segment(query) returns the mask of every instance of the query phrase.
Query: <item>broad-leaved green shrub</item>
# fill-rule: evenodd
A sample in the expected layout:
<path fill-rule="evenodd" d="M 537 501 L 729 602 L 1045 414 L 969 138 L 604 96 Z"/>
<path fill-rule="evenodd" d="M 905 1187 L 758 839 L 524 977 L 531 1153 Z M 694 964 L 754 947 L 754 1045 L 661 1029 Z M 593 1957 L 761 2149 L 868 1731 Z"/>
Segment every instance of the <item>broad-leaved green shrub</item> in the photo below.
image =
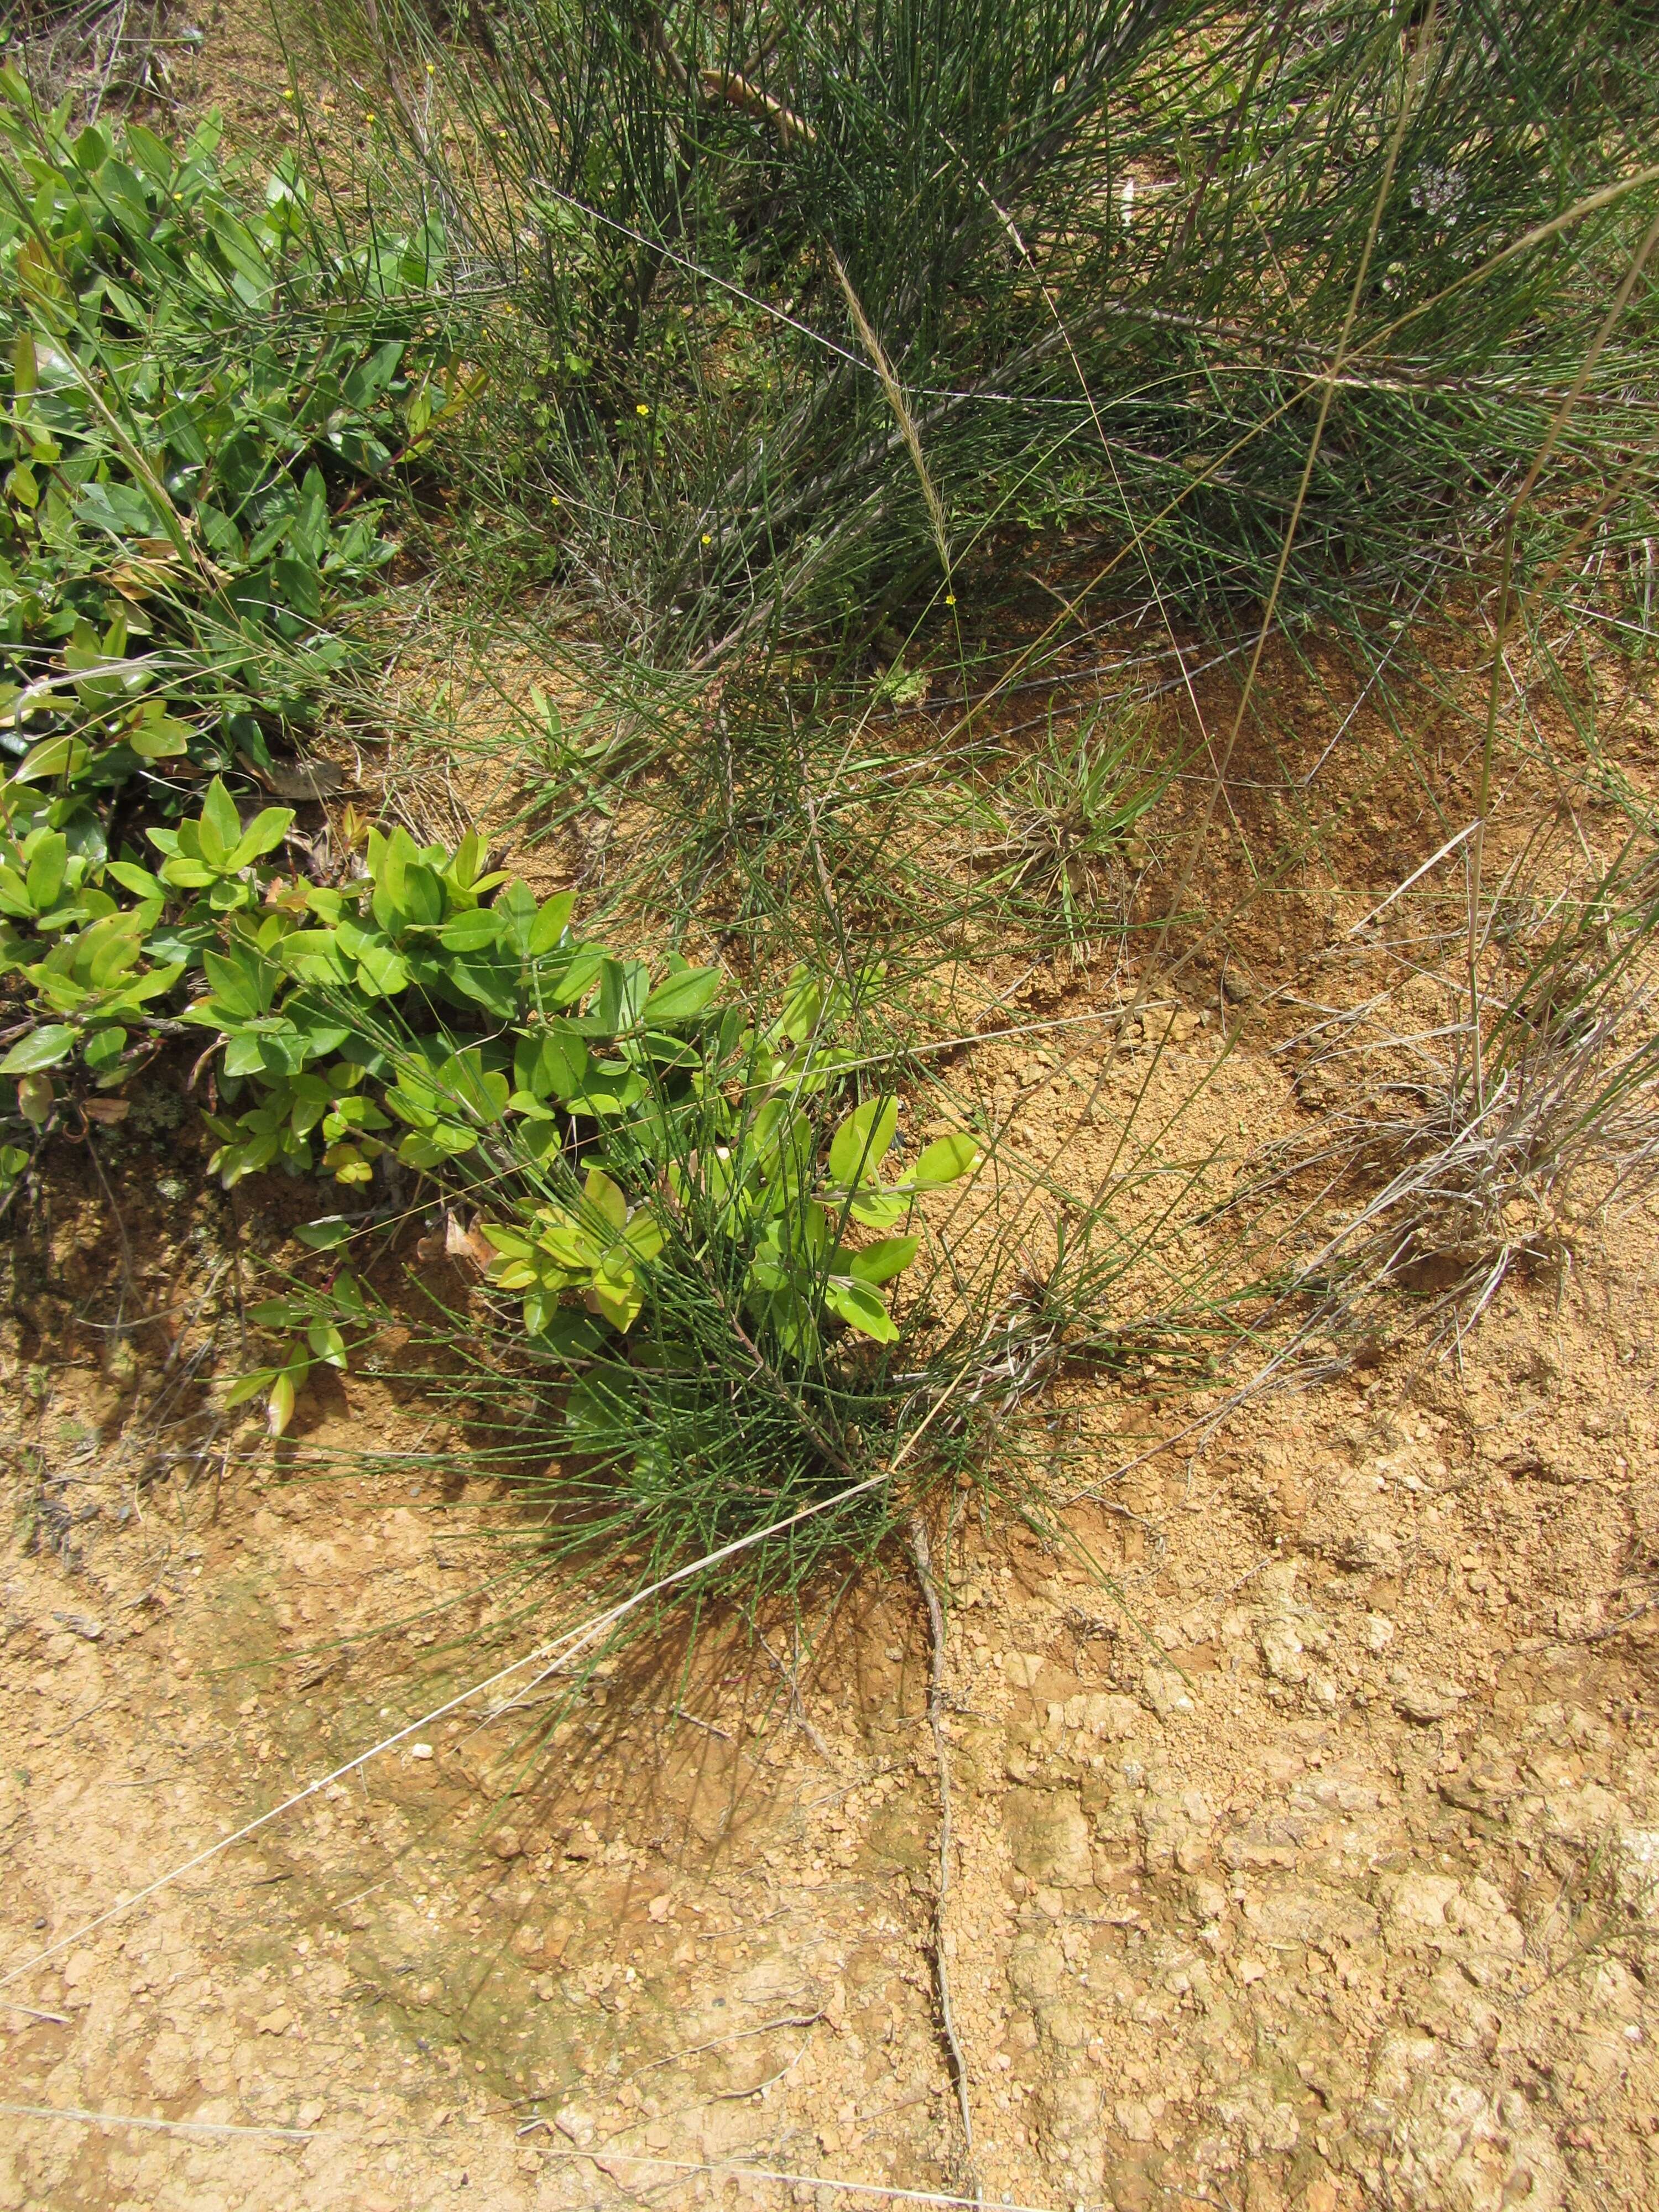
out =
<path fill-rule="evenodd" d="M 35 818 L 64 796 L 94 802 L 138 781 L 144 803 L 166 802 L 166 779 L 243 763 L 265 771 L 276 749 L 312 725 L 325 685 L 352 649 L 354 613 L 375 594 L 394 549 L 374 487 L 471 390 L 437 309 L 443 245 L 434 224 L 409 237 L 369 231 L 354 245 L 328 237 L 295 167 L 279 168 L 253 206 L 215 165 L 218 126 L 207 123 L 179 153 L 137 122 L 70 133 L 65 111 L 41 111 L 14 72 L 0 69 L 0 327 L 9 335 L 0 386 L 0 747 L 17 763 L 8 805 L 15 821 L 27 785 L 42 792 Z M 83 852 L 101 848 L 94 811 L 84 804 L 52 819 Z"/>
<path fill-rule="evenodd" d="M 71 855 L 62 831 L 0 841 L 1 960 L 33 993 L 35 1018 L 0 1062 L 19 1082 L 19 1109 L 39 1127 L 81 1091 L 125 1082 L 164 1031 L 193 1025 L 222 1043 L 213 1165 L 227 1186 L 272 1166 L 366 1187 L 386 1159 L 483 1210 L 490 1284 L 517 1300 L 526 1334 L 555 1356 L 587 1363 L 630 1331 L 649 1303 L 651 1268 L 672 1239 L 742 1257 L 735 1297 L 744 1321 L 787 1364 L 817 1358 L 826 1326 L 886 1343 L 899 1333 L 882 1292 L 918 1249 L 905 1224 L 916 1198 L 973 1170 L 979 1148 L 966 1133 L 939 1138 L 896 1178 L 883 1172 L 897 1131 L 896 1100 L 871 1096 L 836 1120 L 825 1109 L 849 1088 L 848 1057 L 830 1037 L 846 997 L 799 973 L 777 1018 L 757 1027 L 719 971 L 671 956 L 659 975 L 574 930 L 572 893 L 538 901 L 524 882 L 487 871 L 476 833 L 452 850 L 370 830 L 364 873 L 337 886 L 284 877 L 273 859 L 292 823 L 292 810 L 266 807 L 244 820 L 222 780 L 215 778 L 198 815 L 146 832 L 158 864 Z M 307 1308 L 304 1337 L 246 1387 L 271 1389 L 279 1426 L 310 1364 L 344 1356 L 337 1323 Z M 344 1214 L 317 1224 L 307 1241 L 325 1249 L 350 1234 Z M 349 1319 L 363 1310 L 353 1276 L 341 1290 Z M 293 1326 L 301 1310 L 278 1300 L 267 1317 Z"/>

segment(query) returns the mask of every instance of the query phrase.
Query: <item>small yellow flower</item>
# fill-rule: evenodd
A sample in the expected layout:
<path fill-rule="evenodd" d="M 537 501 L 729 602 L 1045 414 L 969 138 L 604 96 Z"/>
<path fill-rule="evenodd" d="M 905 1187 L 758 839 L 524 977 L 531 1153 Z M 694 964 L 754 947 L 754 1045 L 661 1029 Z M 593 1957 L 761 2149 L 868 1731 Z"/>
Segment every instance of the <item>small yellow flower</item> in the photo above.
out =
<path fill-rule="evenodd" d="M 285 88 L 282 89 L 281 97 L 285 100 L 291 100 L 295 97 L 294 90 L 290 88 Z"/>
<path fill-rule="evenodd" d="M 702 544 L 706 546 L 712 544 L 712 536 L 705 532 L 702 538 Z"/>
<path fill-rule="evenodd" d="M 375 113 L 372 111 L 366 112 L 364 118 L 366 125 L 372 125 L 376 120 Z"/>
<path fill-rule="evenodd" d="M 948 593 L 945 597 L 945 603 L 946 606 L 954 606 L 957 603 L 957 599 L 955 593 Z"/>
<path fill-rule="evenodd" d="M 649 406 L 643 403 L 638 403 L 636 406 L 636 415 L 641 417 L 648 416 L 651 411 Z"/>

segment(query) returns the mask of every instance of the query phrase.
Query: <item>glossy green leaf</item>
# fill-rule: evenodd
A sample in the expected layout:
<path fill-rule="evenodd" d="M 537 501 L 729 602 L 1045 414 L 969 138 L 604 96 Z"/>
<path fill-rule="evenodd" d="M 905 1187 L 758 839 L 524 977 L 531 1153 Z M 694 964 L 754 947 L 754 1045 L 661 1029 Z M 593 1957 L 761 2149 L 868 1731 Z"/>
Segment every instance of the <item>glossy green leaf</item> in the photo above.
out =
<path fill-rule="evenodd" d="M 228 857 L 228 866 L 238 870 L 250 866 L 256 860 L 277 848 L 295 818 L 293 809 L 270 808 L 262 811 L 237 840 Z"/>
<path fill-rule="evenodd" d="M 140 759 L 148 762 L 182 757 L 188 750 L 191 731 L 188 724 L 164 714 L 146 715 L 125 732 L 125 743 Z"/>
<path fill-rule="evenodd" d="M 636 1277 L 630 1275 L 620 1284 L 597 1279 L 590 1286 L 587 1296 L 593 1309 L 619 1331 L 626 1334 L 642 1310 L 644 1299 L 643 1287 Z"/>
<path fill-rule="evenodd" d="M 825 1289 L 825 1303 L 836 1316 L 860 1334 L 882 1343 L 896 1340 L 900 1330 L 875 1291 L 864 1283 L 830 1281 Z"/>
<path fill-rule="evenodd" d="M 286 1431 L 295 1409 L 296 1394 L 292 1373 L 285 1370 L 276 1376 L 271 1386 L 267 1409 L 267 1430 L 274 1437 L 279 1437 Z"/>
<path fill-rule="evenodd" d="M 855 1279 L 876 1286 L 890 1279 L 911 1264 L 918 1248 L 918 1238 L 913 1235 L 882 1239 L 852 1255 L 848 1270 Z"/>
<path fill-rule="evenodd" d="M 75 1026 L 56 1024 L 42 1025 L 12 1046 L 0 1062 L 0 1075 L 26 1075 L 57 1066 L 68 1058 L 81 1033 Z"/>
<path fill-rule="evenodd" d="M 433 870 L 417 860 L 408 865 L 404 872 L 401 904 L 404 915 L 410 925 L 420 927 L 435 927 L 443 919 L 445 902 L 442 883 Z"/>
<path fill-rule="evenodd" d="M 515 958 L 527 957 L 539 910 L 533 892 L 521 880 L 511 880 L 496 894 L 492 910 L 496 916 L 501 942 Z"/>
<path fill-rule="evenodd" d="M 406 989 L 410 973 L 405 961 L 394 949 L 375 939 L 366 939 L 356 952 L 356 962 L 358 981 L 371 995 L 391 998 Z"/>
<path fill-rule="evenodd" d="M 83 1048 L 83 1058 L 88 1067 L 97 1073 L 111 1069 L 120 1060 L 128 1042 L 128 1032 L 118 1024 L 98 1028 L 89 1035 Z"/>
<path fill-rule="evenodd" d="M 641 1011 L 646 1022 L 687 1020 L 705 1011 L 714 999 L 723 978 L 719 969 L 688 969 L 668 976 L 650 991 Z"/>
<path fill-rule="evenodd" d="M 222 778 L 215 777 L 210 784 L 197 827 L 202 860 L 215 868 L 224 867 L 242 832 L 237 810 Z"/>
<path fill-rule="evenodd" d="M 554 1097 L 566 1103 L 574 1098 L 585 1085 L 592 1060 L 584 1038 L 567 1022 L 555 1019 L 539 1036 L 534 1032 L 520 1041 L 515 1057 L 515 1071 L 520 1086 L 538 1097 Z"/>
<path fill-rule="evenodd" d="M 455 915 L 443 924 L 438 940 L 446 950 L 464 953 L 474 952 L 496 945 L 501 925 L 493 909 L 480 908 Z"/>
<path fill-rule="evenodd" d="M 38 783 L 57 779 L 72 779 L 85 769 L 91 757 L 89 749 L 83 740 L 64 734 L 46 738 L 31 747 L 21 765 L 14 771 L 11 781 L 18 784 Z"/>
<path fill-rule="evenodd" d="M 319 1361 L 340 1370 L 345 1369 L 348 1364 L 344 1339 L 338 1327 L 326 1321 L 314 1320 L 307 1326 L 307 1340 L 313 1356 Z"/>
<path fill-rule="evenodd" d="M 55 905 L 64 885 L 67 868 L 68 842 L 60 832 L 46 832 L 34 842 L 25 879 L 27 896 L 35 911 L 42 914 Z"/>
<path fill-rule="evenodd" d="M 601 961 L 599 971 L 599 995 L 594 1018 L 605 1035 L 616 1036 L 636 1025 L 649 992 L 648 969 L 644 963 L 623 961 L 606 956 Z"/>
<path fill-rule="evenodd" d="M 891 1098 L 872 1098 L 854 1109 L 837 1131 L 830 1148 L 829 1166 L 831 1178 L 838 1188 L 846 1188 L 856 1183 L 873 1181 L 878 1166 L 890 1148 L 896 1128 L 896 1102 Z"/>
<path fill-rule="evenodd" d="M 353 1233 L 354 1224 L 344 1217 L 336 1215 L 297 1226 L 293 1232 L 297 1239 L 312 1250 L 323 1250 L 336 1249 L 348 1240 Z"/>
<path fill-rule="evenodd" d="M 848 1203 L 848 1211 L 853 1219 L 865 1226 L 882 1230 L 891 1229 L 904 1218 L 908 1210 L 908 1200 L 905 1197 L 880 1194 L 866 1187 L 862 1192 L 854 1194 Z"/>
<path fill-rule="evenodd" d="M 956 1132 L 928 1145 L 922 1152 L 913 1171 L 902 1180 L 908 1185 L 920 1190 L 939 1188 L 976 1170 L 983 1154 L 978 1139 L 967 1132 Z"/>
<path fill-rule="evenodd" d="M 565 892 L 550 897 L 540 905 L 527 933 L 526 951 L 531 958 L 542 958 L 556 949 L 568 926 L 575 902 L 574 892 Z"/>
<path fill-rule="evenodd" d="M 222 1401 L 226 1410 L 231 1410 L 268 1390 L 281 1371 L 270 1366 L 252 1370 L 233 1382 L 227 1389 Z"/>
<path fill-rule="evenodd" d="M 618 1233 L 626 1227 L 628 1214 L 627 1200 L 620 1187 L 599 1168 L 594 1167 L 589 1170 L 584 1187 L 584 1203 Z"/>

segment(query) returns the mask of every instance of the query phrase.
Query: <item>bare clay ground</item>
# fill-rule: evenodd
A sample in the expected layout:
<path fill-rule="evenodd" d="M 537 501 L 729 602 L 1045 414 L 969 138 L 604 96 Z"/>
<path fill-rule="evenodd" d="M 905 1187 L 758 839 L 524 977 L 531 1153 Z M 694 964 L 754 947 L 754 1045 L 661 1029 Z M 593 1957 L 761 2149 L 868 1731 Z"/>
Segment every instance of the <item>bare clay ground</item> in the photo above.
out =
<path fill-rule="evenodd" d="M 5 1575 L 4 1958 L 73 1938 L 4 1994 L 52 2017 L 7 2016 L 0 2204 L 171 2209 L 539 2205 L 791 2202 L 794 2175 L 945 2191 L 969 2180 L 937 2024 L 929 1948 L 938 1796 L 923 1715 L 925 1624 L 902 1571 L 810 1617 L 800 1723 L 765 1652 L 717 1638 L 607 1686 L 532 1759 L 523 1716 L 446 1720 L 83 1941 L 88 1918 L 390 1729 L 534 1634 L 492 1620 L 484 1499 L 234 1468 L 221 1486 L 122 1474 L 114 1386 L 74 1369 L 13 1372 L 12 1532 Z M 957 1851 L 946 1942 L 986 2196 L 1036 2205 L 1637 2208 L 1658 2196 L 1652 1932 L 1659 1917 L 1659 1791 L 1652 1716 L 1659 1500 L 1652 1468 L 1653 1223 L 1585 1231 L 1563 1281 L 1511 1287 L 1455 1366 L 1395 1367 L 1247 1412 L 1197 1462 L 1158 1458 L 1066 1516 L 1116 1589 L 1001 1525 L 966 1520 L 950 1637 Z M 394 1434 L 403 1414 L 365 1380 L 313 1432 Z M 108 1227 L 91 1203 L 59 1224 L 57 1261 L 96 1270 Z M 1111 1409 L 1131 1455 L 1174 1411 L 1137 1397 Z M 155 2130 L 31 2115 L 28 2106 L 174 2123 Z M 187 1235 L 157 1308 L 200 1273 Z"/>

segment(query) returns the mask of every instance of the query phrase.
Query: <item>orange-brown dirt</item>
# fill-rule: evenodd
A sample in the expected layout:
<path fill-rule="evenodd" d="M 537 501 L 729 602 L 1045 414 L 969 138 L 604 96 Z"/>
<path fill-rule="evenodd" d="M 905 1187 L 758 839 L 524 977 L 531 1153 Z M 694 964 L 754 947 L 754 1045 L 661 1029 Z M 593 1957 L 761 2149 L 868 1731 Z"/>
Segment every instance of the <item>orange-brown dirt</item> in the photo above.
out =
<path fill-rule="evenodd" d="M 106 1350 L 84 1326 L 121 1266 L 107 1200 L 70 1175 L 17 1252 L 3 1711 L 7 1962 L 71 1937 L 47 1965 L 10 1984 L 0 2205 L 425 2207 L 463 2187 L 489 2206 L 788 2201 L 795 2176 L 949 2192 L 966 2173 L 931 1976 L 937 1777 L 925 1722 L 926 1622 L 902 1570 L 806 1608 L 798 1712 L 781 1687 L 789 1650 L 712 1634 L 682 1674 L 675 1652 L 627 1662 L 534 1751 L 529 1712 L 450 1717 L 82 1941 L 85 1921 L 536 1639 L 499 1577 L 501 1506 L 489 1492 L 445 1497 L 441 1466 L 409 1480 L 286 1472 L 234 1430 L 224 1457 L 167 1459 L 168 1389 L 278 1225 L 276 1206 L 202 1197 L 179 1132 L 132 1139 L 112 1178 L 151 1326 Z M 1659 1513 L 1653 1467 L 1653 1221 L 1583 1225 L 1554 1280 L 1510 1281 L 1455 1364 L 1398 1355 L 1342 1383 L 1246 1407 L 1198 1454 L 1155 1456 L 1060 1513 L 1107 1579 L 994 1516 L 959 1528 L 949 1641 L 956 1843 L 945 1945 L 987 2197 L 1043 2206 L 1638 2207 L 1655 2197 L 1653 1931 L 1659 1917 L 1659 1793 L 1652 1704 Z M 434 1447 L 432 1423 L 368 1375 L 313 1403 L 307 1448 Z M 1091 1389 L 1103 1476 L 1181 1425 L 1181 1400 Z M 1237 1054 L 1208 1095 L 1214 1115 L 1260 1126 L 1272 1070 Z"/>

